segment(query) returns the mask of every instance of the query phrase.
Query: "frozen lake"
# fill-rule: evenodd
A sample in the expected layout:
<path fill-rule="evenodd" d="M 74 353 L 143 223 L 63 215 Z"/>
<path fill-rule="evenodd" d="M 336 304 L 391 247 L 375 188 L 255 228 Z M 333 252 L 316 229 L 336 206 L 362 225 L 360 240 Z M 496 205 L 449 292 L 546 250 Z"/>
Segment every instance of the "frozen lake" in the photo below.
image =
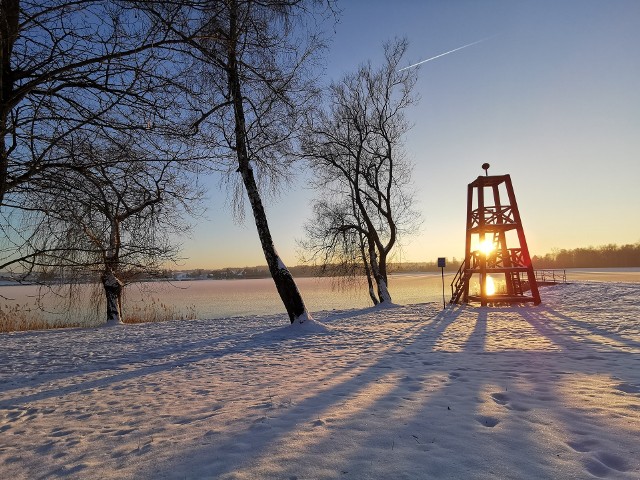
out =
<path fill-rule="evenodd" d="M 172 282 L 159 282 L 135 284 L 127 287 L 124 305 L 124 315 L 155 310 L 166 314 L 175 313 L 177 317 L 187 316 L 204 319 L 280 314 L 286 315 L 271 279 L 247 279 L 243 280 L 203 280 Z M 37 286 L 5 286 L 0 288 L 3 309 L 9 309 L 16 306 L 30 315 L 53 321 L 66 319 L 81 320 L 89 324 L 101 322 L 104 317 L 104 308 L 101 291 L 89 286 L 79 286 L 79 300 L 70 308 L 65 302 L 66 291 L 59 294 L 49 291 L 42 292 Z M 343 290 L 336 288 L 335 281 L 329 278 L 297 278 L 296 281 L 310 312 L 338 310 L 367 307 L 371 305 L 364 282 L 354 288 Z M 389 287 L 395 304 L 412 304 L 430 302 L 442 302 L 442 278 L 440 273 L 391 275 Z M 567 269 L 567 281 L 640 282 L 640 268 L 618 269 Z M 449 301 L 452 273 L 444 275 L 445 300 Z"/>

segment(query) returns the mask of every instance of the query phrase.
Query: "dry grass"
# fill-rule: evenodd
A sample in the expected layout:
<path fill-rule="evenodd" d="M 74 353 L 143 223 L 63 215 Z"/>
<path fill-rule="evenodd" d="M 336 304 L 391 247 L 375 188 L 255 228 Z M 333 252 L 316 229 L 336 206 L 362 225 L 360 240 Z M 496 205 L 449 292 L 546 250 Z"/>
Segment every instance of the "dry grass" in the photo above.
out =
<path fill-rule="evenodd" d="M 153 298 L 150 304 L 145 304 L 141 306 L 136 305 L 130 309 L 126 309 L 123 313 L 124 323 L 130 324 L 156 322 L 176 320 L 191 320 L 196 319 L 197 315 L 195 306 L 188 306 L 186 313 L 180 312 L 174 305 L 168 305 Z"/>
<path fill-rule="evenodd" d="M 42 330 L 86 326 L 79 322 L 73 322 L 63 318 L 59 321 L 45 320 L 41 313 L 19 305 L 4 305 L 0 310 L 0 333 L 16 331 Z"/>
<path fill-rule="evenodd" d="M 99 320 L 73 321 L 66 317 L 54 320 L 44 318 L 43 313 L 27 306 L 15 305 L 0 306 L 0 333 L 23 331 L 56 329 L 65 328 L 91 327 L 104 323 L 104 317 L 100 316 Z M 131 324 L 177 320 L 191 320 L 197 318 L 196 306 L 187 307 L 186 312 L 181 312 L 175 307 L 152 299 L 150 304 L 145 304 L 141 306 L 135 306 L 123 312 L 124 323 Z"/>

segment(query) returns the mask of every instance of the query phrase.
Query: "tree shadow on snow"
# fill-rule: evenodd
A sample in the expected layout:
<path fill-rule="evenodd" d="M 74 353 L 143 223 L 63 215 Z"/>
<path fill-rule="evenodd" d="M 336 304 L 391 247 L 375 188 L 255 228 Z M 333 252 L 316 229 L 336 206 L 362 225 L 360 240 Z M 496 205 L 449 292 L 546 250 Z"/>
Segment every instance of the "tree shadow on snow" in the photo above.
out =
<path fill-rule="evenodd" d="M 23 377 L 15 377 L 0 387 L 0 409 L 80 392 L 86 390 L 107 388 L 118 383 L 208 360 L 219 359 L 229 355 L 256 351 L 262 349 L 277 351 L 285 343 L 295 343 L 301 341 L 308 333 L 303 330 L 294 331 L 292 326 L 272 328 L 268 330 L 253 334 L 242 333 L 204 339 L 200 341 L 184 343 L 177 337 L 162 348 L 155 350 L 147 350 L 143 344 L 132 352 L 125 349 L 120 352 L 112 351 L 112 356 L 108 359 L 93 361 L 93 365 L 84 364 L 81 368 L 77 367 L 67 352 L 63 352 L 65 356 L 59 365 L 60 371 L 56 371 L 55 367 L 42 371 L 23 373 Z M 10 396 L 11 390 L 39 389 L 43 384 L 48 386 L 31 394 Z M 309 333 L 316 336 L 331 335 L 331 331 L 316 331 Z M 55 386 L 55 382 L 71 378 L 68 385 Z M 109 349 L 109 343 L 105 342 L 104 348 Z"/>
<path fill-rule="evenodd" d="M 455 307 L 408 328 L 410 333 L 382 351 L 369 365 L 285 409 L 271 412 L 272 418 L 265 417 L 261 426 L 269 433 L 257 436 L 253 424 L 236 433 L 220 433 L 208 440 L 209 445 L 184 445 L 180 452 L 164 463 L 140 470 L 140 477 L 152 478 L 162 473 L 176 479 L 186 474 L 216 478 L 256 478 L 262 476 L 273 478 L 409 478 L 413 476 L 462 478 L 473 472 L 516 478 L 531 477 L 550 478 L 554 475 L 553 466 L 547 463 L 537 438 L 506 419 L 509 413 L 524 411 L 526 407 L 512 401 L 529 394 L 519 390 L 518 376 L 524 365 L 530 365 L 529 373 L 537 371 L 538 366 L 531 359 L 540 352 L 488 352 L 485 347 L 493 310 L 486 308 Z M 458 322 L 465 322 L 464 328 L 469 334 L 456 351 L 441 350 L 440 339 Z M 499 447 L 491 451 L 483 451 L 482 446 L 489 438 Z M 246 455 L 233 454 L 238 444 L 247 448 Z M 477 448 L 467 452 L 470 434 Z M 451 458 L 459 458 L 459 462 L 451 463 Z"/>

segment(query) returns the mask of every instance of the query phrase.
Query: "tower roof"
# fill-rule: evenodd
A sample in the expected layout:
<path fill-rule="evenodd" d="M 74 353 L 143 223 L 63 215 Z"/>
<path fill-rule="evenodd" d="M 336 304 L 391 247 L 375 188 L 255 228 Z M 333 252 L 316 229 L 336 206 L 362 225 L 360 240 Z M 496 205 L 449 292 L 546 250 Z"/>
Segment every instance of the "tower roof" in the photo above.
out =
<path fill-rule="evenodd" d="M 478 176 L 477 179 L 470 183 L 469 185 L 473 187 L 480 187 L 493 186 L 498 185 L 507 181 L 510 177 L 508 174 L 507 175 L 491 176 Z"/>

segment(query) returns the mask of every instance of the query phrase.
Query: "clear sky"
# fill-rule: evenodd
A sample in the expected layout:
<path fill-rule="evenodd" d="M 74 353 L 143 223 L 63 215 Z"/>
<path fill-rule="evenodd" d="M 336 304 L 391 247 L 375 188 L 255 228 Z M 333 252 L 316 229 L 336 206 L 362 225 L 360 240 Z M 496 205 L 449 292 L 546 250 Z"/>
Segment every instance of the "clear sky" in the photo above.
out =
<path fill-rule="evenodd" d="M 326 59 L 326 82 L 340 77 L 368 59 L 379 62 L 384 42 L 397 36 L 406 36 L 410 43 L 408 65 L 490 36 L 485 41 L 422 64 L 416 89 L 422 101 L 408 113 L 414 125 L 406 140 L 406 148 L 415 165 L 414 176 L 418 208 L 425 219 L 420 234 L 405 241 L 399 261 L 433 261 L 440 256 L 461 258 L 464 254 L 466 185 L 482 174 L 481 163 L 490 162 L 490 174 L 511 174 L 531 254 L 545 254 L 553 249 L 640 242 L 640 1 L 636 0 L 393 0 L 344 0 L 338 4 L 342 10 Z M 211 182 L 206 219 L 199 220 L 191 238 L 183 240 L 185 268 L 214 268 L 266 264 L 250 213 L 243 224 L 235 224 L 215 181 Z M 267 214 L 278 251 L 287 265 L 297 265 L 296 240 L 303 236 L 302 226 L 310 214 L 309 202 L 313 196 L 302 174 L 278 199 L 267 200 Z"/>

